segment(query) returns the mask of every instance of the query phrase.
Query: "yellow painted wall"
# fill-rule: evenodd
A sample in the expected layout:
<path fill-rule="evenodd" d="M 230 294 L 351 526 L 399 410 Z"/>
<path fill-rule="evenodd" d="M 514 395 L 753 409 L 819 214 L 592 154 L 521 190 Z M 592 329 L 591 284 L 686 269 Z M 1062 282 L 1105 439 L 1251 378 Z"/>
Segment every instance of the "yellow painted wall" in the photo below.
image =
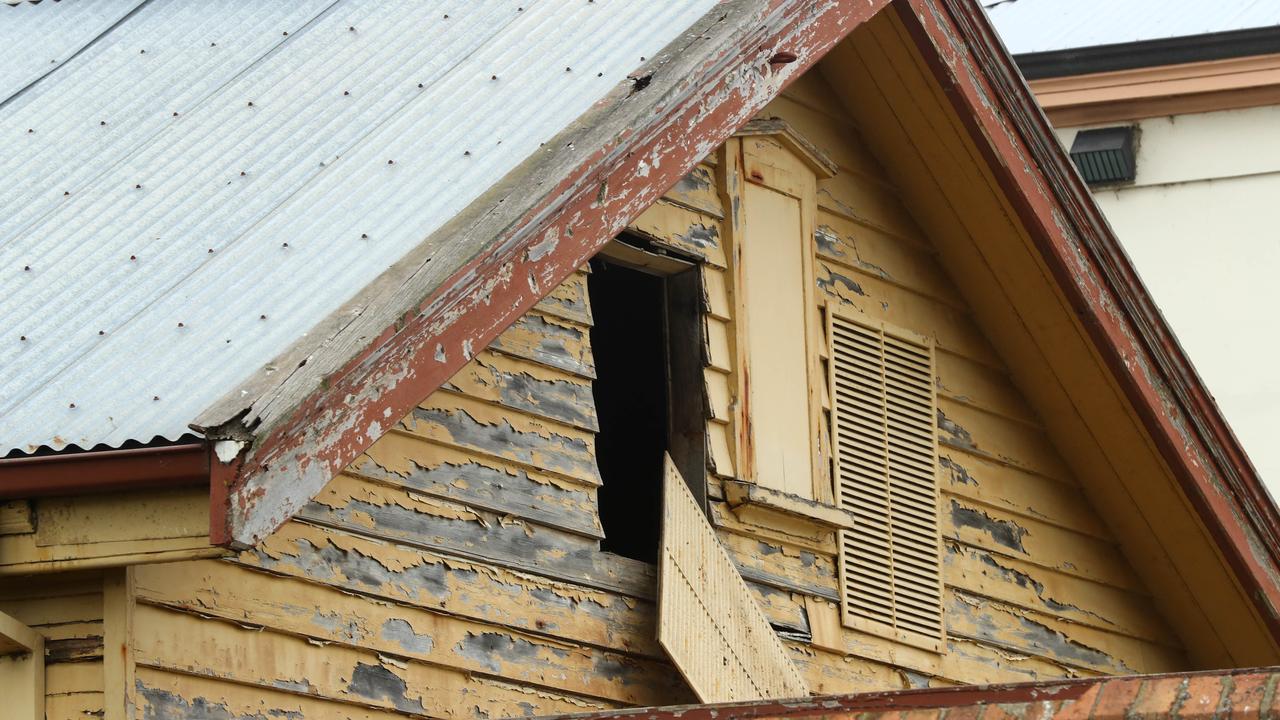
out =
<path fill-rule="evenodd" d="M 654 572 L 647 564 L 598 552 L 601 531 L 595 510 L 593 363 L 587 335 L 592 317 L 581 272 L 544 300 L 381 439 L 288 524 L 258 547 L 230 559 L 137 565 L 129 580 L 129 689 L 139 717 L 394 717 L 485 718 L 688 702 L 694 699 L 655 641 Z M 719 535 L 815 693 L 1186 669 L 1185 655 L 1047 435 L 1043 424 L 1013 385 L 1001 359 L 976 324 L 953 277 L 821 76 L 812 72 L 760 115 L 781 118 L 838 165 L 835 177 L 809 182 L 812 236 L 797 239 L 812 284 L 803 291 L 815 328 L 826 303 L 933 338 L 937 347 L 940 460 L 948 643 L 938 654 L 840 628 L 832 528 L 725 502 L 727 481 L 756 477 L 751 434 L 736 413 L 742 406 L 746 321 L 740 316 L 735 244 L 744 230 L 727 210 L 750 182 L 754 192 L 801 193 L 780 174 L 745 175 L 744 148 L 799 173 L 788 149 L 768 138 L 736 139 L 697 168 L 632 226 L 655 241 L 701 257 L 706 297 L 711 513 Z M 32 599 L 65 595 L 53 625 L 101 638 L 102 578 L 48 576 L 57 588 L 15 587 L 0 597 L 0 610 L 43 628 Z M 70 664 L 48 692 L 74 687 L 76 702 L 102 702 L 101 644 L 96 657 Z M 820 388 L 797 378 L 771 378 L 810 396 L 815 428 L 824 433 Z M 811 446 L 819 472 L 812 497 L 831 502 L 822 441 Z M 821 343 L 811 335 L 813 366 L 820 368 Z"/>

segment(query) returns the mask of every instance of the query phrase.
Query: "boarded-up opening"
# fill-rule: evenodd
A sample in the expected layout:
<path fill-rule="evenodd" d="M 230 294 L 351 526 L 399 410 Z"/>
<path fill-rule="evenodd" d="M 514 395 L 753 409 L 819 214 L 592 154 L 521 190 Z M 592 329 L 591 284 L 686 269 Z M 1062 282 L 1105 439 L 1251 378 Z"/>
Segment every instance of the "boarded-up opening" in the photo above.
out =
<path fill-rule="evenodd" d="M 659 570 L 659 640 L 702 702 L 723 702 L 770 698 L 795 698 L 808 696 L 808 688 L 783 643 L 775 633 L 675 467 L 668 458 L 665 468 L 662 555 Z"/>

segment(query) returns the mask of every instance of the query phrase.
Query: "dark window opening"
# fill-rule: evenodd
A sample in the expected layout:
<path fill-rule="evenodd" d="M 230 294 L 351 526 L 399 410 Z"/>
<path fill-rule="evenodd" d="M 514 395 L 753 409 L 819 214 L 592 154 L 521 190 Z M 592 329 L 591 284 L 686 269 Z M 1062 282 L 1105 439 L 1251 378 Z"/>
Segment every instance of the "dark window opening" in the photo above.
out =
<path fill-rule="evenodd" d="M 592 261 L 588 284 L 593 321 L 591 342 L 597 376 L 593 386 L 599 426 L 595 453 L 603 484 L 598 491 L 599 513 L 605 536 L 600 549 L 648 563 L 656 562 L 661 530 L 661 506 L 664 453 L 669 452 L 700 500 L 705 503 L 705 435 L 702 384 L 700 294 L 697 269 L 688 263 L 616 243 Z"/>

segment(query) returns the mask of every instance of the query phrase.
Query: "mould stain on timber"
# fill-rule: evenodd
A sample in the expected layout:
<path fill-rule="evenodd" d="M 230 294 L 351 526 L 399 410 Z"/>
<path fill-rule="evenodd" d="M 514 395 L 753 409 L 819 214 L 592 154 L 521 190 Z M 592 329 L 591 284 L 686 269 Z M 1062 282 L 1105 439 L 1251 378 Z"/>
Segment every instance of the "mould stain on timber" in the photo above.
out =
<path fill-rule="evenodd" d="M 390 702 L 398 711 L 425 714 L 426 710 L 422 703 L 421 697 L 412 700 L 408 696 L 409 688 L 405 680 L 388 668 L 381 664 L 358 662 L 354 670 L 347 688 L 348 693 L 370 700 Z"/>
<path fill-rule="evenodd" d="M 1028 534 L 1028 530 L 1013 521 L 996 519 L 981 510 L 963 506 L 956 499 L 951 500 L 951 520 L 957 528 L 971 528 L 989 535 L 997 544 L 1025 555 L 1028 554 L 1023 543 L 1024 537 Z"/>

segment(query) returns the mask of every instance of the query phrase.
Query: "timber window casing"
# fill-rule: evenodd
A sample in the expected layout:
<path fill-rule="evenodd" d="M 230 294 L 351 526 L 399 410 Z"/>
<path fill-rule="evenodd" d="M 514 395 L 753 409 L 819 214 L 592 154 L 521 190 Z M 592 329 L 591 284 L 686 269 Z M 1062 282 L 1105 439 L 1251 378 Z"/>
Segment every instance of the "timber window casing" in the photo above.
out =
<path fill-rule="evenodd" d="M 597 462 L 603 479 L 597 495 L 605 538 L 601 547 L 606 551 L 647 562 L 656 562 L 659 543 L 663 457 L 669 454 L 697 502 L 707 514 L 706 463 L 706 401 L 702 383 L 703 343 L 700 272 L 696 263 L 649 246 L 642 238 L 623 234 L 592 260 L 589 284 L 593 317 L 592 342 L 596 363 L 595 397 L 601 429 L 596 437 Z"/>
<path fill-rule="evenodd" d="M 937 459 L 934 347 L 929 340 L 901 330 L 857 321 L 829 304 L 826 314 L 830 354 L 828 378 L 831 401 L 832 457 L 837 503 L 854 514 L 854 527 L 838 533 L 838 562 L 843 625 L 936 652 L 941 651 L 945 641 L 936 466 Z"/>

